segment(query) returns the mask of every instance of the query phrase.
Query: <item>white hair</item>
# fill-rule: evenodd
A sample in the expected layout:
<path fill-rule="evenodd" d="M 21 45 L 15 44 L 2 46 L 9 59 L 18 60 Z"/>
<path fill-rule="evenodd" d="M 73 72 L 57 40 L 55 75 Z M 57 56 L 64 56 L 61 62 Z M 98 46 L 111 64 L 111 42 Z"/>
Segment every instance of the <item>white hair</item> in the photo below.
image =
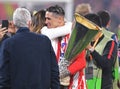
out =
<path fill-rule="evenodd" d="M 28 27 L 27 22 L 30 21 L 31 21 L 31 14 L 30 13 L 27 9 L 23 8 L 18 8 L 14 11 L 13 16 L 13 22 L 14 24 L 17 28 L 22 27 Z"/>

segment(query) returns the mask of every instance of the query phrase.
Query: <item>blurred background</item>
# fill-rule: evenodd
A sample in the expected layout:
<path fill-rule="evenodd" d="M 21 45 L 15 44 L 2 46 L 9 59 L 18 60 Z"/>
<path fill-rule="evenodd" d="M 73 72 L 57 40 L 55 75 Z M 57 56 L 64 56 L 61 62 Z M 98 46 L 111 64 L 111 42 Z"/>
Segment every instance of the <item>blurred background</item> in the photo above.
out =
<path fill-rule="evenodd" d="M 12 15 L 14 10 L 18 7 L 25 7 L 31 11 L 31 12 L 41 10 L 39 9 L 44 9 L 52 5 L 58 4 L 59 5 L 63 7 L 65 11 L 66 15 L 66 18 L 70 21 L 72 21 L 74 17 L 74 10 L 77 5 L 81 3 L 89 3 L 91 6 L 94 13 L 95 11 L 95 13 L 99 11 L 100 10 L 104 10 L 102 9 L 108 10 L 111 14 L 112 21 L 111 24 L 110 30 L 116 33 L 117 33 L 118 29 L 118 25 L 120 24 L 120 0 L 0 0 L 0 20 L 5 19 L 12 20 Z"/>

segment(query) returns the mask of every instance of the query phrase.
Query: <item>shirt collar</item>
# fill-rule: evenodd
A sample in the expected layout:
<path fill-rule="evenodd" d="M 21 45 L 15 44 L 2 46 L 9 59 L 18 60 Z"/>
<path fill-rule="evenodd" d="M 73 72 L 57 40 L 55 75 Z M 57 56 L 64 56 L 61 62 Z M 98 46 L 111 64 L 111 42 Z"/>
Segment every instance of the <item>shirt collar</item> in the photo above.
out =
<path fill-rule="evenodd" d="M 23 32 L 29 32 L 30 31 L 29 28 L 25 27 L 20 27 L 17 31 L 16 33 Z"/>

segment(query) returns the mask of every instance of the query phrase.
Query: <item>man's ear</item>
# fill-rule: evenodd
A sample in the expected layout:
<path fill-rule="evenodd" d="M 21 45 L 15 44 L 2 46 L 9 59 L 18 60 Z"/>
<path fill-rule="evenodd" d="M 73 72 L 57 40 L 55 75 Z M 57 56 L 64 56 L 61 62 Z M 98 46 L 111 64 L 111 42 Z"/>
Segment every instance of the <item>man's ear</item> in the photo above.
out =
<path fill-rule="evenodd" d="M 30 28 L 32 23 L 30 19 L 27 23 L 28 27 L 29 28 Z"/>
<path fill-rule="evenodd" d="M 109 28 L 111 23 L 111 20 L 108 21 L 110 22 L 108 22 L 106 27 Z"/>
<path fill-rule="evenodd" d="M 9 21 L 9 27 L 15 27 L 13 21 Z"/>
<path fill-rule="evenodd" d="M 62 16 L 58 16 L 58 22 L 60 26 L 64 24 L 64 18 Z"/>

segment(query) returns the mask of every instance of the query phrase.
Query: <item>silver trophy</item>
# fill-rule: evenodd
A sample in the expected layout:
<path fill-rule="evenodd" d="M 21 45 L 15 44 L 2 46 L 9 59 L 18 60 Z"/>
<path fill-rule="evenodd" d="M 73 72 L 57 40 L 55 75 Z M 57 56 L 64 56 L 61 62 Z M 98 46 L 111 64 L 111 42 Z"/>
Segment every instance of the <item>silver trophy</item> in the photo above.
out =
<path fill-rule="evenodd" d="M 65 58 L 61 58 L 60 62 L 58 62 L 59 68 L 60 77 L 60 81 L 61 85 L 68 86 L 70 83 L 70 73 L 67 68 L 69 65 L 70 64 L 69 61 L 68 62 Z"/>

